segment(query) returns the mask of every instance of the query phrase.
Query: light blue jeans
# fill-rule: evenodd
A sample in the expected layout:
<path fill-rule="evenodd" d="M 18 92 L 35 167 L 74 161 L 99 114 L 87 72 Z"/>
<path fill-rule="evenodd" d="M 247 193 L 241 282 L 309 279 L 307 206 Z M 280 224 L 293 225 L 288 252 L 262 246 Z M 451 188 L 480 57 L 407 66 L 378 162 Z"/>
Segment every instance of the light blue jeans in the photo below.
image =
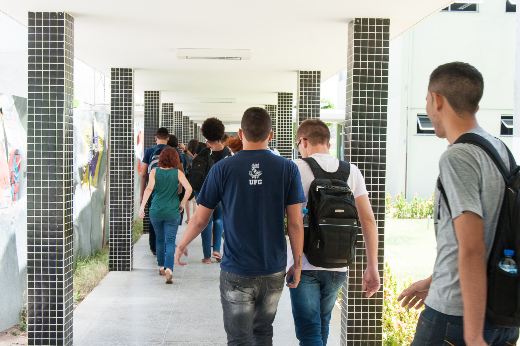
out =
<path fill-rule="evenodd" d="M 158 266 L 173 270 L 174 264 L 175 242 L 180 220 L 180 215 L 173 218 L 164 218 L 150 217 L 150 220 L 154 228 L 156 236 L 156 250 Z"/>
<path fill-rule="evenodd" d="M 222 237 L 223 231 L 223 220 L 222 207 L 220 202 L 213 212 L 208 224 L 201 234 L 203 249 L 204 258 L 211 258 L 212 251 L 211 250 L 211 237 L 213 233 L 213 251 L 220 252 L 221 248 Z M 199 197 L 198 196 L 200 191 L 194 191 L 195 198 Z"/>
<path fill-rule="evenodd" d="M 318 270 L 312 271 L 305 270 L 301 272 L 301 277 L 298 287 L 290 289 L 291 301 L 296 334 L 301 346 L 326 346 L 329 333 L 329 325 L 333 308 L 338 295 L 339 291 L 346 279 L 346 272 Z"/>

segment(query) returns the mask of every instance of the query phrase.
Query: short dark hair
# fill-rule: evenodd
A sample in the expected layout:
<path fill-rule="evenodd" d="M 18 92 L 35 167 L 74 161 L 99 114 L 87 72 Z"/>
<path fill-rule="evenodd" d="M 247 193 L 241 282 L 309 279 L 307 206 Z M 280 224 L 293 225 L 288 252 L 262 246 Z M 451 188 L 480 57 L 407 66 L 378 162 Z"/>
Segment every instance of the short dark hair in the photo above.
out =
<path fill-rule="evenodd" d="M 258 107 L 251 107 L 244 112 L 241 122 L 241 128 L 243 132 L 246 139 L 251 142 L 261 142 L 265 141 L 268 137 L 271 131 L 272 127 L 272 123 L 271 118 L 269 114 L 265 109 Z"/>
<path fill-rule="evenodd" d="M 159 156 L 158 167 L 165 168 L 177 168 L 180 162 L 180 159 L 177 150 L 173 148 L 167 147 L 161 151 L 161 152 Z"/>
<path fill-rule="evenodd" d="M 450 105 L 457 114 L 465 113 L 465 112 L 473 114 L 477 111 L 479 103 L 482 97 L 484 88 L 484 81 L 481 73 L 476 68 L 469 64 L 461 62 L 452 62 L 440 66 L 435 69 L 430 76 L 428 89 L 430 93 L 435 93 L 444 96 Z"/>
<path fill-rule="evenodd" d="M 187 149 L 193 154 L 195 151 L 199 143 L 200 142 L 196 139 L 191 139 L 188 144 Z"/>
<path fill-rule="evenodd" d="M 326 123 L 325 123 L 319 119 L 307 119 L 301 123 L 297 130 L 296 134 L 296 138 L 297 142 L 300 137 L 303 137 L 307 139 L 311 145 L 325 144 L 325 145 L 329 144 L 330 140 L 330 132 L 329 128 Z"/>
<path fill-rule="evenodd" d="M 169 134 L 168 130 L 164 127 L 162 127 L 157 130 L 156 135 L 157 139 L 163 140 L 168 139 L 169 135 Z"/>
<path fill-rule="evenodd" d="M 223 136 L 225 132 L 225 127 L 221 120 L 217 118 L 212 117 L 205 120 L 201 126 L 201 130 L 204 137 L 209 141 L 220 141 Z"/>
<path fill-rule="evenodd" d="M 170 135 L 168 140 L 167 145 L 171 147 L 178 147 L 178 140 L 176 136 L 174 135 Z"/>

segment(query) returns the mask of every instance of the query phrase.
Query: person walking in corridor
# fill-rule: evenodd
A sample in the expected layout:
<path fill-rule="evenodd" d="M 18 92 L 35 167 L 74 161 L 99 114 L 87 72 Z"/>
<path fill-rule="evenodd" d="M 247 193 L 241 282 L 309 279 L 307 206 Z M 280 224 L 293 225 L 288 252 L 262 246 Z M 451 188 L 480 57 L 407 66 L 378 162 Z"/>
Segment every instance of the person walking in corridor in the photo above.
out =
<path fill-rule="evenodd" d="M 476 116 L 484 88 L 484 81 L 480 72 L 473 66 L 459 61 L 439 66 L 431 73 L 426 98 L 426 110 L 437 137 L 447 139 L 449 143 L 448 149 L 442 155 L 439 162 L 440 174 L 435 193 L 434 221 L 437 244 L 437 256 L 432 276 L 414 283 L 402 292 L 398 298 L 404 306 L 419 308 L 426 305 L 420 316 L 412 346 L 433 345 L 463 345 L 480 346 L 515 345 L 519 335 L 518 328 L 506 328 L 495 325 L 486 318 L 487 289 L 487 263 L 492 249 L 502 204 L 504 200 L 505 182 L 493 159 L 480 147 L 472 144 L 456 142 L 464 135 L 473 134 L 493 147 L 507 168 L 511 169 L 507 149 L 501 141 L 484 131 L 477 122 Z M 511 284 L 514 288 L 514 302 L 517 297 L 517 287 Z"/>
<path fill-rule="evenodd" d="M 153 169 L 149 176 L 149 182 L 145 190 L 139 213 L 140 217 L 144 219 L 145 213 L 145 206 L 153 191 L 154 195 L 149 211 L 150 219 L 156 233 L 156 240 L 157 260 L 160 275 L 166 275 L 166 283 L 169 284 L 173 283 L 172 278 L 173 264 L 174 266 L 175 241 L 180 219 L 180 213 L 184 208 L 186 202 L 192 191 L 192 189 L 183 173 L 177 168 L 180 161 L 177 151 L 173 148 L 168 147 L 163 149 L 159 157 L 158 168 Z M 182 201 L 179 201 L 178 188 L 179 183 L 183 186 L 186 192 Z"/>
<path fill-rule="evenodd" d="M 188 245 L 207 225 L 213 211 L 220 202 L 222 205 L 226 235 L 220 277 L 220 290 L 224 324 L 229 345 L 272 345 L 273 329 L 272 324 L 275 318 L 278 302 L 282 292 L 286 274 L 287 246 L 284 229 L 284 217 L 287 212 L 288 234 L 295 264 L 288 274 L 294 279 L 286 286 L 296 288 L 300 280 L 303 244 L 303 228 L 301 203 L 306 202 L 298 169 L 294 163 L 267 150 L 268 143 L 272 138 L 271 119 L 265 109 L 254 107 L 246 110 L 242 118 L 239 135 L 243 143 L 243 150 L 213 166 L 199 194 L 197 201 L 199 205 L 179 243 L 175 256 L 176 264 L 187 265 L 179 261 Z"/>
<path fill-rule="evenodd" d="M 363 177 L 360 171 L 355 165 L 340 161 L 329 154 L 330 144 L 330 132 L 328 126 L 322 121 L 318 119 L 310 119 L 302 122 L 297 131 L 296 136 L 297 143 L 295 145 L 303 158 L 311 158 L 330 179 L 340 179 L 344 177 L 353 194 L 357 211 L 362 227 L 362 231 L 366 246 L 367 262 L 365 273 L 363 277 L 363 290 L 366 290 L 366 297 L 370 297 L 380 289 L 380 279 L 378 269 L 378 235 L 377 228 Z M 296 334 L 301 346 L 310 346 L 327 345 L 331 315 L 335 303 L 340 289 L 347 278 L 347 267 L 335 268 L 326 268 L 315 266 L 309 263 L 307 256 L 303 254 L 301 279 L 298 287 L 290 289 L 291 301 Z M 299 169 L 306 198 L 308 201 L 309 195 L 309 189 L 315 177 L 311 168 L 308 163 L 301 159 L 294 160 Z M 287 264 L 289 268 L 295 264 L 289 252 Z M 302 207 L 307 208 L 307 202 Z"/>

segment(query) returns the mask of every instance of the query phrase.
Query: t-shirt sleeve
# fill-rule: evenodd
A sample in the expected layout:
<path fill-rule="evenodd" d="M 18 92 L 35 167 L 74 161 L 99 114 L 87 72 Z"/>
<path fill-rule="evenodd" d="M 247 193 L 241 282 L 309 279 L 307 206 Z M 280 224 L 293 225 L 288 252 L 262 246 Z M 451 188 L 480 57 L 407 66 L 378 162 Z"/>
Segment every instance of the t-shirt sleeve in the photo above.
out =
<path fill-rule="evenodd" d="M 368 193 L 364 179 L 364 178 L 361 172 L 357 166 L 353 164 L 350 165 L 351 170 L 350 172 L 350 176 L 352 180 L 352 184 L 350 186 L 353 190 L 354 198 L 356 198 L 363 195 L 368 195 Z"/>
<path fill-rule="evenodd" d="M 199 195 L 197 199 L 197 203 L 209 209 L 215 209 L 222 198 L 220 182 L 222 182 L 221 173 L 220 168 L 215 165 L 211 169 L 207 176 L 201 189 Z"/>
<path fill-rule="evenodd" d="M 288 196 L 286 205 L 290 205 L 302 203 L 306 202 L 306 200 L 302 185 L 300 173 L 298 168 L 294 162 L 290 162 L 291 168 L 291 181 L 289 187 Z"/>
<path fill-rule="evenodd" d="M 148 164 L 150 164 L 150 160 L 152 155 L 153 149 L 152 148 L 148 148 L 147 150 L 146 148 L 143 158 L 143 163 Z"/>
<path fill-rule="evenodd" d="M 454 219 L 461 215 L 464 211 L 469 211 L 483 217 L 483 213 L 480 192 L 481 173 L 476 159 L 462 148 L 452 148 L 447 154 L 440 159 L 440 177 L 451 209 L 452 219 Z"/>

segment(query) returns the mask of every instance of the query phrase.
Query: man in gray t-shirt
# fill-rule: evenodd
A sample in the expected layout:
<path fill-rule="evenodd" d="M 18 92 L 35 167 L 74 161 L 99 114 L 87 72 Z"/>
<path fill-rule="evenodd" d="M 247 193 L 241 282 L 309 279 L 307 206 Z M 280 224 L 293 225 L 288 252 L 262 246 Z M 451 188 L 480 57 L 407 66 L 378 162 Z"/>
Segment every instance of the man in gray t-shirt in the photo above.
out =
<path fill-rule="evenodd" d="M 440 179 L 445 191 L 445 196 L 436 188 L 434 217 L 437 246 L 437 257 L 432 276 L 424 280 L 418 281 L 402 292 L 398 299 L 402 301 L 402 306 L 419 308 L 426 304 L 425 310 L 421 314 L 412 346 L 433 345 L 515 345 L 518 338 L 518 329 L 501 328 L 490 323 L 485 317 L 487 286 L 487 261 L 492 247 L 505 189 L 503 178 L 491 158 L 480 148 L 470 144 L 453 144 L 463 133 L 472 133 L 482 136 L 495 147 L 505 163 L 509 167 L 507 150 L 502 142 L 487 133 L 478 125 L 475 114 L 478 110 L 484 84 L 482 76 L 472 65 L 456 62 L 439 66 L 431 75 L 428 88 L 426 109 L 438 137 L 447 139 L 450 145 L 439 161 Z"/>

